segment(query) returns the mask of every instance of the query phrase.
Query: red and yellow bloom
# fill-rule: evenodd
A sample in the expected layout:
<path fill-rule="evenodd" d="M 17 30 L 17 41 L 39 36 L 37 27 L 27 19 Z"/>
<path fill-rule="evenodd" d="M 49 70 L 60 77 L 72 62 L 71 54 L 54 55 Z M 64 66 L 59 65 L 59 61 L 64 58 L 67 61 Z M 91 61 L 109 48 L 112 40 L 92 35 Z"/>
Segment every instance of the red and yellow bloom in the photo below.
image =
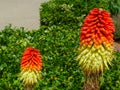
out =
<path fill-rule="evenodd" d="M 42 59 L 40 54 L 38 50 L 32 47 L 28 47 L 24 52 L 22 57 L 21 64 L 21 68 L 20 79 L 22 80 L 25 85 L 31 85 L 36 84 L 38 80 L 39 80 L 41 76 L 42 64 Z"/>
<path fill-rule="evenodd" d="M 111 60 L 113 59 L 113 45 L 114 41 L 113 38 L 113 34 L 115 30 L 113 22 L 111 16 L 110 18 L 110 13 L 100 8 L 94 8 L 94 9 L 90 11 L 90 12 L 86 17 L 84 21 L 83 25 L 81 29 L 80 42 L 80 47 L 79 54 L 77 58 L 77 59 L 79 62 L 79 67 L 80 65 L 85 74 L 90 74 L 99 73 L 103 72 L 104 69 L 108 68 L 108 65 L 111 64 Z"/>

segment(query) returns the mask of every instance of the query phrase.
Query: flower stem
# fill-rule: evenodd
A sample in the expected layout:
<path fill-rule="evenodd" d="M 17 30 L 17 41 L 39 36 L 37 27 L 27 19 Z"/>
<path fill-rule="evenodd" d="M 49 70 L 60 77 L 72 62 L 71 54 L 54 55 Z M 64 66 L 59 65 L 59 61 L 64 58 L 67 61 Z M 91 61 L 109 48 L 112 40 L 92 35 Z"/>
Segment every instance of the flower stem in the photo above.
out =
<path fill-rule="evenodd" d="M 29 86 L 31 85 L 27 85 L 25 90 L 34 90 L 34 86 L 33 85 Z"/>
<path fill-rule="evenodd" d="M 87 76 L 84 84 L 83 90 L 99 90 L 99 79 L 100 77 L 96 75 L 89 75 L 91 76 Z"/>

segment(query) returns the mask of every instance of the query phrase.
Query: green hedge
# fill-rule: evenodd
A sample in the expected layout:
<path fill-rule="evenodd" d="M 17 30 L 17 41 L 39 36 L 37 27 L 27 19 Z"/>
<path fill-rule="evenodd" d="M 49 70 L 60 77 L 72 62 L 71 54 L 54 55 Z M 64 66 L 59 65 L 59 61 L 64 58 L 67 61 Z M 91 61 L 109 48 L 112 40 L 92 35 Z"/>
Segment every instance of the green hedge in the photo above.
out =
<path fill-rule="evenodd" d="M 49 26 L 56 25 L 60 25 L 58 26 L 66 25 L 70 27 L 68 28 L 73 28 L 71 29 L 75 30 L 81 27 L 81 26 L 83 22 L 84 17 L 88 14 L 90 10 L 97 7 L 98 8 L 102 8 L 111 12 L 111 16 L 117 15 L 119 10 L 120 2 L 120 1 L 116 0 L 116 3 L 115 0 L 91 0 L 93 1 L 89 0 L 50 0 L 49 2 L 45 3 L 43 3 L 40 9 L 40 15 L 41 21 L 40 19 L 41 25 Z M 116 18 L 118 19 L 115 21 L 116 32 L 115 33 L 115 39 L 116 39 L 120 38 L 120 32 L 119 28 L 120 24 L 118 21 L 120 18 Z"/>
<path fill-rule="evenodd" d="M 49 2 L 45 3 L 43 3 L 40 9 L 41 26 L 42 25 L 50 26 L 53 25 L 66 25 L 71 27 L 69 28 L 80 28 L 81 25 L 83 21 L 84 16 L 86 16 L 89 12 L 92 9 L 96 7 L 103 8 L 107 10 L 108 10 L 108 1 L 106 0 L 91 0 L 93 1 L 89 0 L 50 0 Z"/>
<path fill-rule="evenodd" d="M 0 33 L 0 80 L 0 90 L 24 90 L 22 85 L 18 78 L 20 71 L 20 62 L 22 55 L 23 51 L 25 50 L 27 46 L 32 46 L 40 50 L 42 56 L 43 64 L 42 76 L 43 76 L 41 81 L 36 85 L 35 90 L 81 90 L 84 82 L 84 78 L 83 74 L 77 64 L 76 59 L 77 54 L 77 50 L 79 46 L 79 29 L 76 30 L 68 29 L 68 26 L 56 26 L 54 25 L 49 27 L 43 26 L 42 26 L 40 30 L 33 31 L 29 31 L 25 32 L 23 27 L 18 29 L 16 28 L 7 27 L 1 32 Z M 116 52 L 115 55 L 115 59 L 113 62 L 113 66 L 109 68 L 111 69 L 106 71 L 101 79 L 100 86 L 101 86 L 101 90 L 119 90 L 120 88 L 120 76 L 119 78 L 120 72 L 120 53 Z"/>
<path fill-rule="evenodd" d="M 80 68 L 78 66 L 76 60 L 77 53 L 79 45 L 79 32 L 80 32 L 79 28 L 80 28 L 83 21 L 84 16 L 88 13 L 91 8 L 96 7 L 96 6 L 104 8 L 102 7 L 108 8 L 105 0 L 94 0 L 91 2 L 86 0 L 86 2 L 82 0 L 53 0 L 49 2 L 42 5 L 41 11 L 41 27 L 39 30 L 33 31 L 29 31 L 25 32 L 24 28 L 11 28 L 11 26 L 7 26 L 2 32 L 0 32 L 0 81 L 0 90 L 24 90 L 24 88 L 18 78 L 20 71 L 20 62 L 22 55 L 23 51 L 29 46 L 32 46 L 40 50 L 42 56 L 43 64 L 42 76 L 43 76 L 41 81 L 36 85 L 35 90 L 81 90 L 83 86 L 84 81 L 84 77 L 82 72 Z M 114 66 L 110 67 L 110 70 L 106 70 L 102 77 L 101 78 L 100 86 L 101 90 L 119 90 L 120 88 L 120 76 L 119 78 L 120 72 L 120 54 L 119 52 L 115 52 L 115 58 L 113 61 L 113 65 Z"/>

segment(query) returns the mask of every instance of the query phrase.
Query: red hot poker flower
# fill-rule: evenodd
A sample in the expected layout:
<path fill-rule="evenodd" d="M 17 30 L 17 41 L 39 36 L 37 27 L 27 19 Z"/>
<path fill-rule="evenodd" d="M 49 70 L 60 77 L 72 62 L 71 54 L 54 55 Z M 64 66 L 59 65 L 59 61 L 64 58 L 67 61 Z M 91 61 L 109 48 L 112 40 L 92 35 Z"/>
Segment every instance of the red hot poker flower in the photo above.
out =
<path fill-rule="evenodd" d="M 113 47 L 114 40 L 113 39 L 113 34 L 115 30 L 113 21 L 111 17 L 110 18 L 110 13 L 105 10 L 104 10 L 100 8 L 94 8 L 94 9 L 90 11 L 90 12 L 86 17 L 84 21 L 83 25 L 81 29 L 80 42 L 80 48 L 79 55 L 77 59 L 79 62 L 79 66 L 81 66 L 83 70 L 86 74 L 91 74 L 95 73 L 102 72 L 106 69 L 108 69 L 108 65 L 111 65 L 111 61 L 112 61 L 114 56 L 113 53 L 114 48 Z"/>
<path fill-rule="evenodd" d="M 41 56 L 38 50 L 34 48 L 30 47 L 28 47 L 24 52 L 22 58 L 21 65 L 21 69 L 24 70 L 41 70 L 42 68 L 42 61 Z"/>
<path fill-rule="evenodd" d="M 81 29 L 80 42 L 79 54 L 77 58 L 78 64 L 81 68 L 83 71 L 85 75 L 86 80 L 84 84 L 84 90 L 99 90 L 99 81 L 98 81 L 100 77 L 99 77 L 103 72 L 104 70 L 109 68 L 109 65 L 111 65 L 111 61 L 113 60 L 114 56 L 114 49 L 113 45 L 114 41 L 113 38 L 113 34 L 115 30 L 113 22 L 111 16 L 110 18 L 110 13 L 105 10 L 104 10 L 100 8 L 94 8 L 94 9 L 90 11 L 90 12 L 85 19 L 83 25 Z"/>
<path fill-rule="evenodd" d="M 90 45 L 90 46 L 94 43 L 95 46 L 98 46 L 102 44 L 106 45 L 110 44 L 108 45 L 112 45 L 114 41 L 113 38 L 113 34 L 112 34 L 115 30 L 113 22 L 111 17 L 110 19 L 110 13 L 108 13 L 108 12 L 104 10 L 99 8 L 94 8 L 96 9 L 91 10 L 89 15 L 85 18 L 83 26 L 81 30 L 80 41 L 81 41 L 80 44 L 83 45 Z"/>
<path fill-rule="evenodd" d="M 20 80 L 22 80 L 26 88 L 26 90 L 28 90 L 28 88 L 30 88 L 34 86 L 38 81 L 38 79 L 39 81 L 42 75 L 41 76 L 42 62 L 41 56 L 38 50 L 32 47 L 29 47 L 24 51 L 21 62 L 21 67 Z"/>

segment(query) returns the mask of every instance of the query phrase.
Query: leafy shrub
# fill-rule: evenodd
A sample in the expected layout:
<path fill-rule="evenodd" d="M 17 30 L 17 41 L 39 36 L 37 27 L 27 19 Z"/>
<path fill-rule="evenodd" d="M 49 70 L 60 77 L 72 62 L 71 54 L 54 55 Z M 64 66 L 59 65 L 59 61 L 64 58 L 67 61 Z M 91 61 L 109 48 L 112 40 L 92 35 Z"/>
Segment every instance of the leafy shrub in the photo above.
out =
<path fill-rule="evenodd" d="M 109 9 L 112 15 L 118 15 L 116 14 L 120 13 L 120 1 L 118 0 L 110 0 L 108 1 Z"/>
<path fill-rule="evenodd" d="M 29 31 L 25 32 L 23 28 L 11 28 L 10 26 L 5 28 L 2 32 L 0 32 L 0 82 L 0 90 L 23 90 L 23 86 L 19 80 L 18 77 L 20 70 L 20 62 L 22 54 L 24 50 L 27 46 L 32 46 L 39 49 L 41 53 L 43 62 L 42 79 L 36 86 L 35 89 L 36 90 L 81 90 L 83 85 L 84 79 L 83 75 L 76 62 L 77 50 L 77 49 L 79 45 L 79 29 L 75 30 L 70 29 L 69 30 L 67 26 L 56 26 L 54 25 L 49 27 L 43 26 L 42 26 L 40 30 L 33 31 Z M 113 62 L 113 67 L 111 67 L 109 71 L 106 71 L 101 79 L 101 90 L 116 90 L 120 88 L 120 77 L 119 79 L 120 71 L 120 62 L 120 53 L 116 52 L 115 54 L 116 56 L 115 60 Z"/>
<path fill-rule="evenodd" d="M 53 25 L 67 25 L 73 28 L 73 27 L 77 28 L 81 28 L 80 27 L 83 21 L 84 16 L 86 16 L 90 10 L 96 7 L 103 8 L 108 10 L 108 1 L 106 0 L 91 0 L 93 1 L 87 0 L 50 0 L 49 2 L 42 4 L 42 8 L 40 8 L 41 24 L 42 25 L 50 26 Z"/>
<path fill-rule="evenodd" d="M 19 74 L 20 70 L 20 60 L 23 52 L 26 47 L 30 45 L 39 49 L 42 55 L 43 63 L 43 78 L 40 82 L 39 86 L 36 87 L 37 89 L 40 88 L 45 90 L 61 88 L 67 88 L 69 89 L 73 87 L 73 85 L 77 84 L 80 85 L 75 88 L 82 88 L 80 87 L 82 83 L 80 83 L 82 78 L 82 74 L 77 66 L 75 59 L 77 48 L 79 41 L 79 33 L 75 32 L 71 29 L 70 30 L 66 30 L 66 27 L 59 27 L 53 26 L 48 28 L 46 27 L 41 27 L 41 29 L 37 31 L 28 32 L 24 32 L 24 29 L 20 28 L 19 32 L 17 29 L 13 29 L 10 27 L 5 28 L 0 34 L 0 44 L 1 42 L 0 51 L 1 58 L 0 63 L 0 81 L 2 82 L 0 85 L 1 89 L 12 90 L 14 89 L 17 90 L 20 88 L 23 89 L 23 86 L 22 86 L 17 78 Z M 79 77 L 78 77 L 75 76 L 79 75 Z M 75 77 L 77 78 L 75 79 L 74 79 Z"/>
<path fill-rule="evenodd" d="M 43 3 L 40 13 L 41 11 L 41 25 L 42 25 L 40 29 L 35 31 L 29 31 L 25 32 L 23 28 L 11 28 L 11 26 L 6 27 L 1 33 L 0 31 L 0 85 L 0 90 L 23 90 L 23 86 L 19 80 L 18 77 L 20 70 L 20 63 L 21 57 L 23 52 L 27 46 L 32 46 L 40 50 L 42 56 L 43 62 L 43 67 L 42 74 L 43 78 L 39 82 L 35 88 L 35 90 L 81 90 L 83 85 L 84 79 L 83 75 L 77 64 L 75 60 L 76 60 L 77 49 L 79 46 L 79 29 L 82 23 L 84 17 L 89 11 L 91 9 L 95 7 L 101 7 L 106 9 L 108 8 L 107 4 L 105 0 L 94 0 L 91 2 L 86 0 L 86 2 L 83 0 L 53 0 L 49 2 L 44 4 Z M 117 56 L 113 62 L 113 67 L 111 67 L 109 71 L 106 71 L 101 79 L 101 90 L 109 90 L 111 89 L 116 90 L 120 88 L 120 78 L 118 78 L 120 74 L 120 62 L 120 53 L 116 51 L 115 55 Z"/>
<path fill-rule="evenodd" d="M 105 9 L 111 12 L 112 16 L 113 16 L 118 14 L 118 10 L 120 7 L 120 1 L 118 0 L 92 0 L 92 2 L 89 0 L 50 0 L 49 2 L 45 3 L 43 3 L 41 9 L 40 7 L 41 25 L 51 26 L 54 25 L 64 25 L 68 26 L 74 30 L 75 30 L 81 27 L 84 17 L 87 15 L 90 10 L 96 7 Z M 119 21 L 119 17 L 115 22 L 116 31 L 115 34 L 115 39 L 118 38 L 120 38 Z"/>
<path fill-rule="evenodd" d="M 103 77 L 101 79 L 101 90 L 119 90 L 120 88 L 120 75 L 119 77 L 120 73 L 120 53 L 116 52 L 115 53 L 115 57 L 113 62 L 113 66 L 103 74 Z"/>
<path fill-rule="evenodd" d="M 108 2 L 109 8 L 110 13 L 111 12 L 114 22 L 116 30 L 114 36 L 115 34 L 115 40 L 120 42 L 120 27 L 119 29 L 120 25 L 120 21 L 119 23 L 120 17 L 120 0 L 109 0 Z"/>

